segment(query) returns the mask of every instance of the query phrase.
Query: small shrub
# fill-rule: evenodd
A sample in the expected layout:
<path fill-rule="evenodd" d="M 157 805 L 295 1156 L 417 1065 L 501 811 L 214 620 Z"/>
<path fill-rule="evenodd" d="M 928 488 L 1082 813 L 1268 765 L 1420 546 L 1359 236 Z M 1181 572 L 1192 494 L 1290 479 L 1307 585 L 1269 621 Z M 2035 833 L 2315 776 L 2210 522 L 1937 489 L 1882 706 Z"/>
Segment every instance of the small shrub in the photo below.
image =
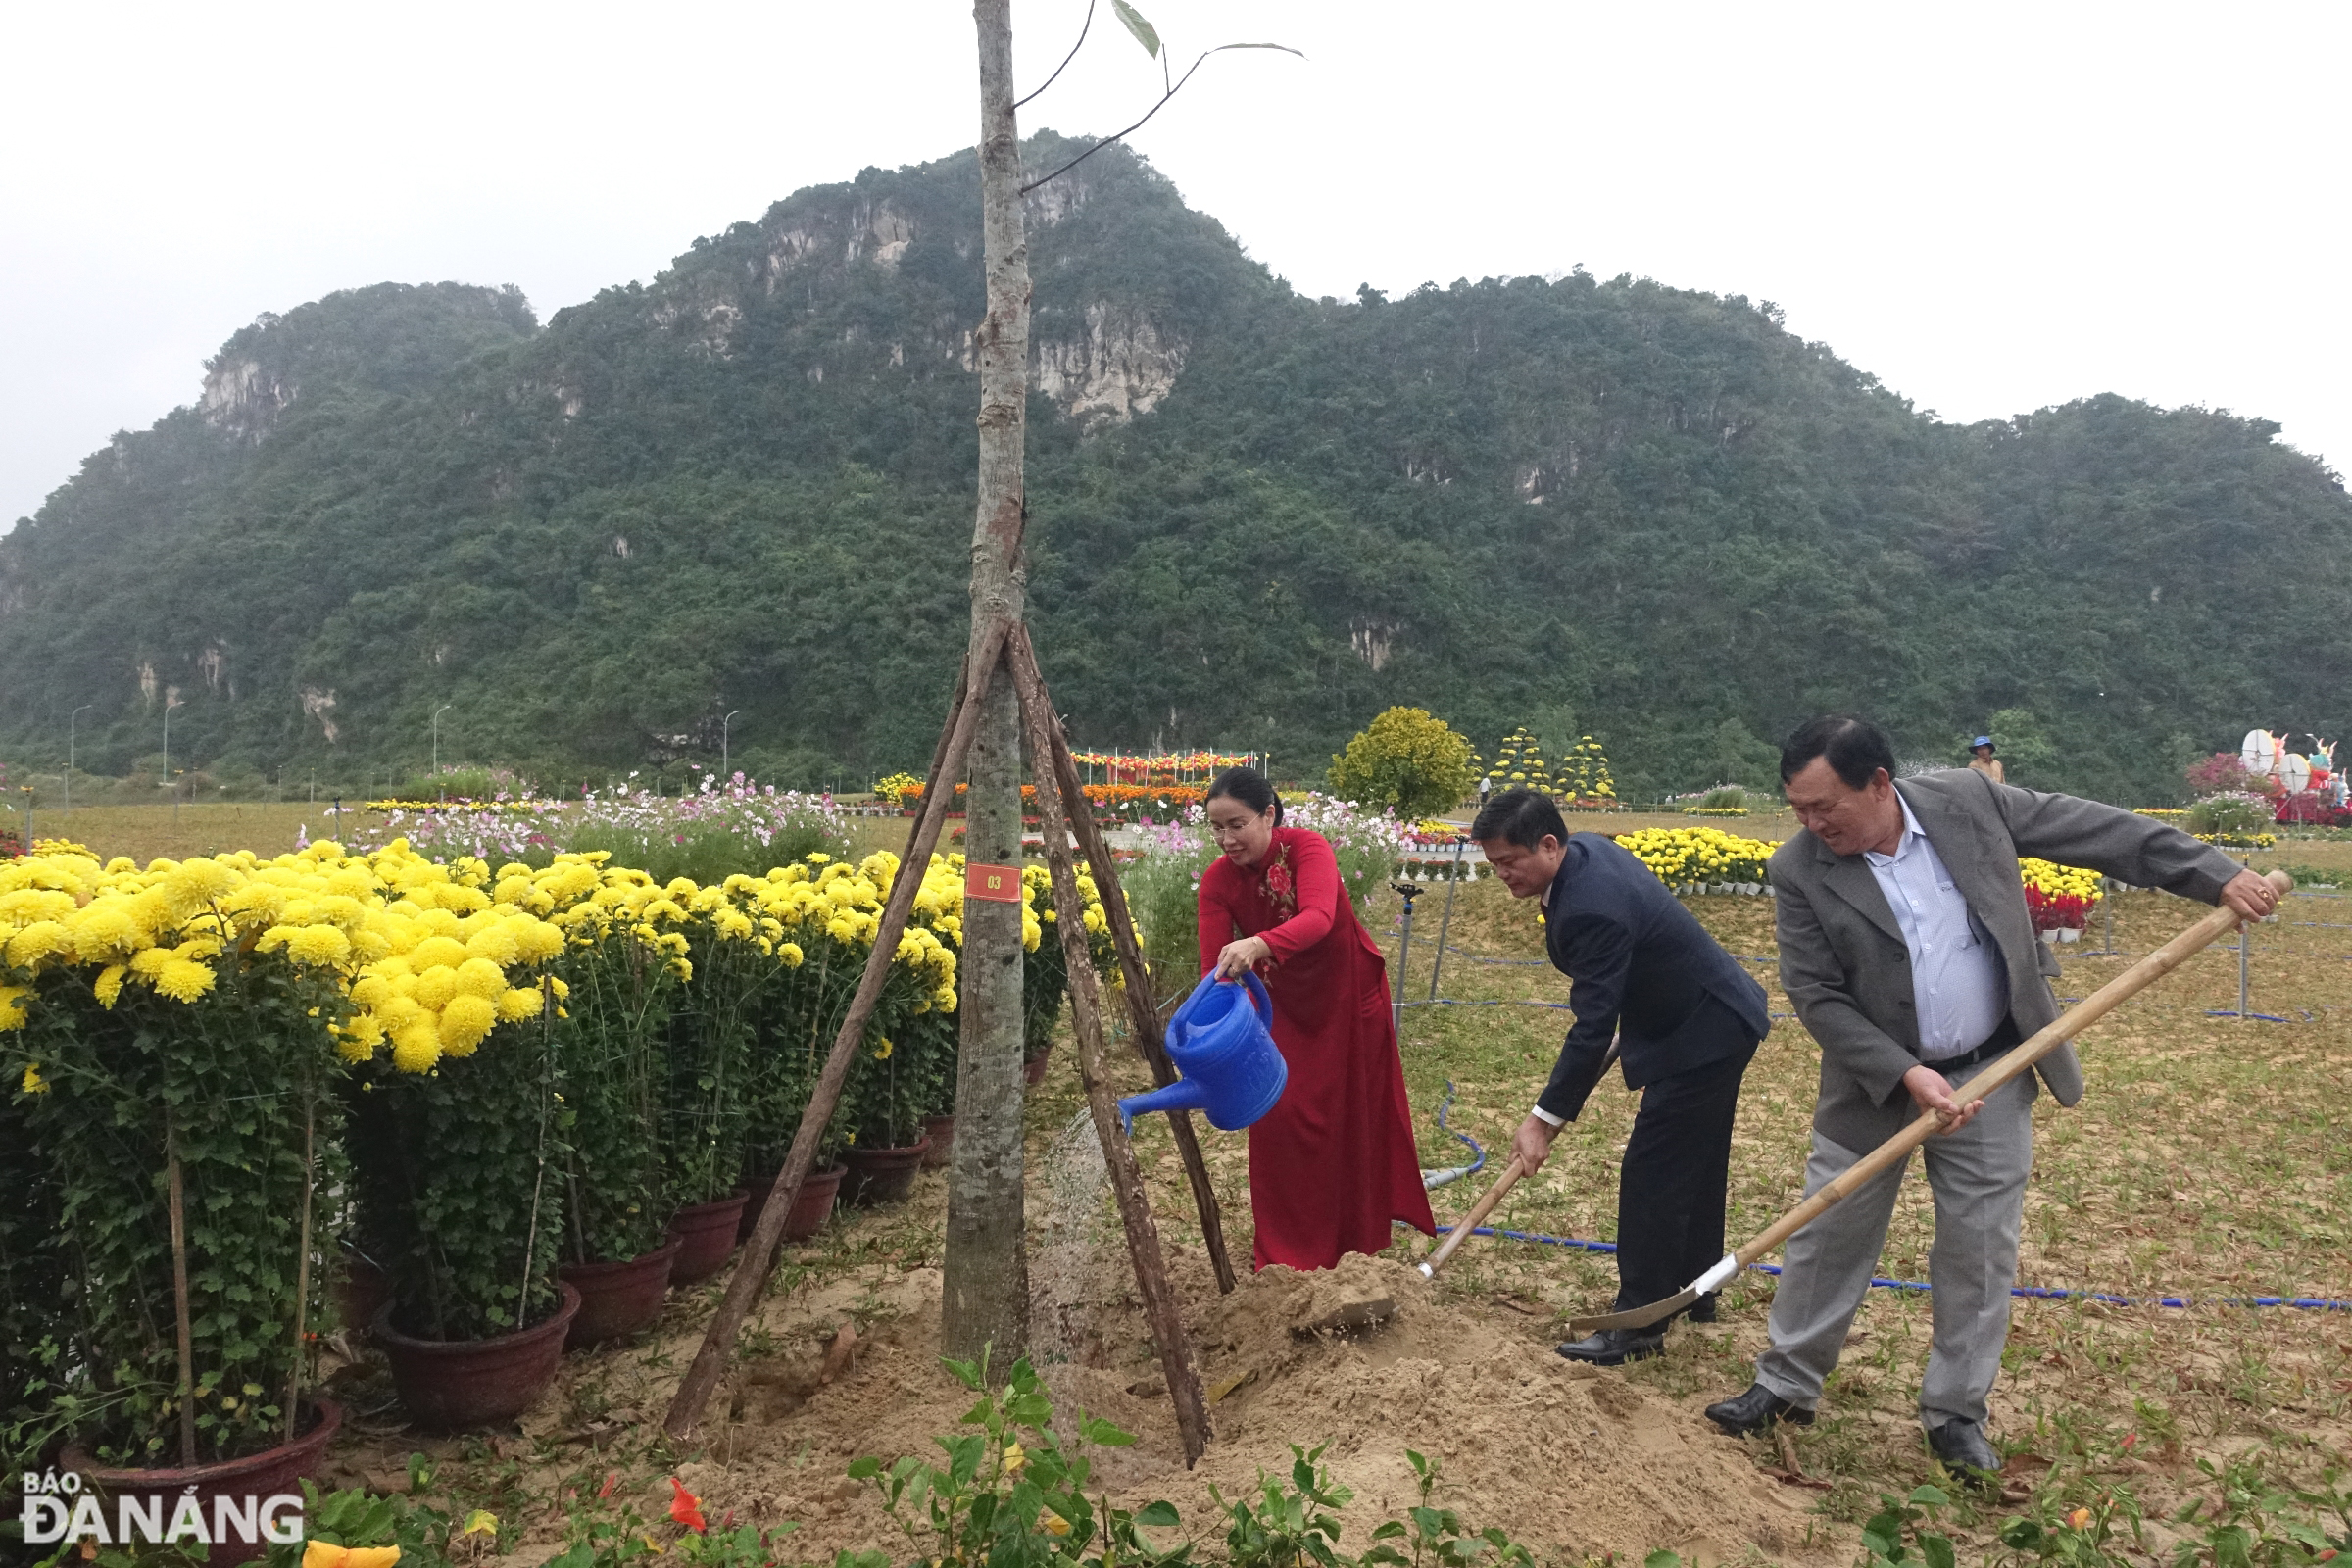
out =
<path fill-rule="evenodd" d="M 1393 708 L 1378 716 L 1335 757 L 1328 776 L 1332 790 L 1343 799 L 1411 818 L 1452 808 L 1474 786 L 1470 741 L 1422 709 Z"/>
<path fill-rule="evenodd" d="M 2235 838 L 2255 834 L 2272 826 L 2272 808 L 2266 798 L 2248 793 L 2235 792 L 2206 796 L 2191 807 L 2183 823 L 2184 829 L 2195 835 Z"/>

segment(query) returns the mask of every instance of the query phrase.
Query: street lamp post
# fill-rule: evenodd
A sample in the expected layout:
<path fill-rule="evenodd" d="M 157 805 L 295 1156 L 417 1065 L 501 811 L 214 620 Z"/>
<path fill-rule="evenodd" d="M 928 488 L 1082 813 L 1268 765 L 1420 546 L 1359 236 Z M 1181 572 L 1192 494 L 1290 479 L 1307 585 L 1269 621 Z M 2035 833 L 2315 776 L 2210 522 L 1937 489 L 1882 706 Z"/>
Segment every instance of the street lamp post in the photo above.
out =
<path fill-rule="evenodd" d="M 172 796 L 174 825 L 177 819 L 177 793 L 172 784 L 172 777 L 169 758 L 170 714 L 176 705 L 167 689 L 166 700 L 166 709 L 163 731 L 163 777 L 166 789 L 173 791 Z"/>
<path fill-rule="evenodd" d="M 435 779 L 437 791 L 440 787 L 438 775 L 438 717 L 453 705 L 445 704 L 434 710 L 431 718 L 432 738 L 432 773 Z M 445 801 L 445 791 L 441 796 Z"/>
<path fill-rule="evenodd" d="M 79 711 L 87 710 L 92 705 L 82 705 L 72 711 L 69 722 L 69 759 L 65 776 L 63 813 L 70 814 L 71 808 L 71 774 L 74 765 L 75 748 L 74 726 Z"/>
<path fill-rule="evenodd" d="M 733 717 L 738 716 L 741 710 L 730 710 L 722 720 L 722 780 L 731 780 L 732 776 L 729 766 L 729 729 Z"/>

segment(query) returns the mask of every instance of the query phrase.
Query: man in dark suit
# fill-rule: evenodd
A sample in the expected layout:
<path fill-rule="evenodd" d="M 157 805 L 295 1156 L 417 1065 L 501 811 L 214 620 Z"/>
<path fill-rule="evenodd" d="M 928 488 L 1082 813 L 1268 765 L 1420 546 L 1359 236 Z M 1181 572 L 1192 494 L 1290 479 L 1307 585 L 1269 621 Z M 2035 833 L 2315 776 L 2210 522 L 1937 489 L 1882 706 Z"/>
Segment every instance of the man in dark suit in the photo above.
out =
<path fill-rule="evenodd" d="M 1975 770 L 1935 771 L 1895 782 L 1893 750 L 1875 725 L 1842 716 L 1808 722 L 1783 749 L 1783 788 L 1803 828 L 1771 858 L 1783 985 L 1823 1054 L 1805 1193 L 1817 1191 L 1926 1110 L 1942 1123 L 1923 1152 L 1936 1218 L 1930 1263 L 1934 1331 L 1918 1407 L 1933 1453 L 1960 1473 L 1997 1472 L 2002 1461 L 1983 1430 L 2006 1337 L 2025 1192 L 2033 1161 L 2031 1109 L 2037 1076 L 2062 1106 L 2078 1102 L 2085 1085 L 2071 1044 L 1988 1096 L 1973 1098 L 1966 1087 L 1994 1057 L 2057 1019 L 2054 956 L 2035 936 L 2021 888 L 2020 855 L 2079 865 L 2262 918 L 2278 905 L 2271 884 L 2180 831 L 2112 806 L 2008 786 Z M 1771 1343 L 1746 1393 L 1707 1407 L 1706 1415 L 1735 1436 L 1782 1421 L 1808 1424 L 1873 1275 L 1907 1160 L 1856 1191 L 1791 1238 L 1770 1314 Z"/>
<path fill-rule="evenodd" d="M 1543 899 L 1548 957 L 1571 980 L 1570 1006 L 1576 1015 L 1545 1090 L 1513 1138 L 1513 1153 L 1529 1174 L 1542 1166 L 1562 1124 L 1575 1118 L 1606 1069 L 1614 1037 L 1627 1086 L 1643 1094 L 1621 1164 L 1618 1234 L 1621 1309 L 1674 1295 L 1722 1255 L 1731 1132 L 1743 1071 L 1770 1027 L 1764 991 L 1709 935 L 1649 868 L 1609 837 L 1569 831 L 1552 800 L 1522 788 L 1506 791 L 1484 806 L 1471 828 L 1496 877 L 1517 897 Z M 1668 1325 L 1606 1331 L 1557 1348 L 1569 1359 L 1611 1365 L 1659 1353 Z M 1688 1310 L 1696 1321 L 1713 1321 L 1715 1298 L 1707 1296 Z"/>

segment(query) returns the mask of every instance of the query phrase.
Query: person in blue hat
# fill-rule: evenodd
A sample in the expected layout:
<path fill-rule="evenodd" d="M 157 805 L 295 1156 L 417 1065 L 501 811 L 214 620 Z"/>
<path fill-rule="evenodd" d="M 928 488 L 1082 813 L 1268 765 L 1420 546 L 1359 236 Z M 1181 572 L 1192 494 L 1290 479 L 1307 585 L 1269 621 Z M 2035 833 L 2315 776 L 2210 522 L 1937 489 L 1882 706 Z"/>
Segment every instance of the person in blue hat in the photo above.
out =
<path fill-rule="evenodd" d="M 1971 759 L 1967 765 L 1970 769 L 1984 774 L 1995 785 L 2006 783 L 2003 764 L 1994 755 L 1995 749 L 1993 739 L 1989 734 L 1980 734 L 1971 742 Z"/>

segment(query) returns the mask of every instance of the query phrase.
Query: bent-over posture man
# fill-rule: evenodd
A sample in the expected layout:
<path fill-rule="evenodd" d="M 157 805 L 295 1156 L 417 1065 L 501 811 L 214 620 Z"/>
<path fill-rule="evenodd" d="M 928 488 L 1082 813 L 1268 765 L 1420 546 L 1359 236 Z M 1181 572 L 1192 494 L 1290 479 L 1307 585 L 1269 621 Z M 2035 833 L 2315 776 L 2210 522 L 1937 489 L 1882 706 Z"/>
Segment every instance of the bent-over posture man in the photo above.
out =
<path fill-rule="evenodd" d="M 1570 832 L 1550 798 L 1516 787 L 1487 802 L 1471 828 L 1494 872 L 1516 898 L 1542 897 L 1550 962 L 1573 980 L 1569 1004 L 1576 1016 L 1546 1087 L 1513 1138 L 1513 1152 L 1529 1174 L 1542 1166 L 1561 1126 L 1576 1116 L 1605 1071 L 1612 1037 L 1618 1041 L 1625 1083 L 1643 1095 L 1621 1163 L 1618 1233 L 1619 1309 L 1671 1296 L 1716 1261 L 1724 1250 L 1725 1200 L 1733 1119 L 1744 1070 L 1769 1027 L 1765 994 L 1644 864 L 1610 838 Z M 1659 1353 L 1668 1324 L 1604 1332 L 1556 1348 L 1570 1359 L 1612 1365 Z M 1710 1294 L 1688 1310 L 1696 1321 L 1714 1321 L 1715 1298 Z"/>
<path fill-rule="evenodd" d="M 1973 1100 L 1966 1085 L 1993 1058 L 2059 1016 L 2048 981 L 2058 966 L 2032 927 L 2017 864 L 2021 854 L 2092 869 L 2263 917 L 2278 905 L 2270 884 L 2187 834 L 2115 807 L 2004 785 L 1971 769 L 1939 771 L 1894 782 L 1894 756 L 1884 733 L 1858 718 L 1819 718 L 1799 729 L 1784 748 L 1780 776 L 1802 829 L 1772 857 L 1783 985 L 1823 1054 L 1805 1187 L 1808 1197 L 1926 1110 L 1942 1122 L 1923 1150 L 1936 1218 L 1930 1263 L 1934 1335 L 1920 1396 L 1921 1421 L 1935 1455 L 1959 1472 L 1996 1472 L 2002 1461 L 1984 1432 L 2008 1325 L 2026 1182 L 2032 1165 L 2033 1074 Z M 1706 1415 L 1735 1436 L 1783 1420 L 1809 1424 L 1878 1261 L 1907 1159 L 1860 1189 L 1791 1238 L 1770 1314 L 1770 1345 L 1746 1393 L 1707 1407 Z M 2034 1070 L 2063 1106 L 2077 1103 L 2084 1089 L 2080 1063 L 2070 1044 L 2041 1058 Z"/>

